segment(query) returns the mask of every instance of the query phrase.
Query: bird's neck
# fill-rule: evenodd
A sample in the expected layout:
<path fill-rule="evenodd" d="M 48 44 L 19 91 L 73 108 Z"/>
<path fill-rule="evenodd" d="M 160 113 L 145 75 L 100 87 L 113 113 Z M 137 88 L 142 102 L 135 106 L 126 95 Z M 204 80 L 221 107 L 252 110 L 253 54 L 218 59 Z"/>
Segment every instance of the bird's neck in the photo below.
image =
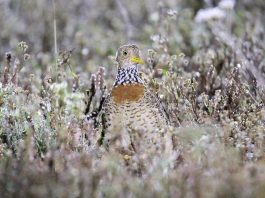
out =
<path fill-rule="evenodd" d="M 117 73 L 115 82 L 114 86 L 130 84 L 143 84 L 143 81 L 139 75 L 138 69 L 137 65 L 132 65 L 122 68 L 118 68 L 118 72 Z"/>

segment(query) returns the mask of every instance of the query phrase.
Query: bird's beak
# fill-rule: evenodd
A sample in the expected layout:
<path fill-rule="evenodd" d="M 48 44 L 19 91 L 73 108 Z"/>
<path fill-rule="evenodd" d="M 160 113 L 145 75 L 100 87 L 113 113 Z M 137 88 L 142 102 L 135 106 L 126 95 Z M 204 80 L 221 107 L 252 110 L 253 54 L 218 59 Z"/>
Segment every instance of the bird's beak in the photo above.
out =
<path fill-rule="evenodd" d="M 130 61 L 134 63 L 140 64 L 144 64 L 144 62 L 141 58 L 133 56 L 133 57 L 130 58 Z"/>

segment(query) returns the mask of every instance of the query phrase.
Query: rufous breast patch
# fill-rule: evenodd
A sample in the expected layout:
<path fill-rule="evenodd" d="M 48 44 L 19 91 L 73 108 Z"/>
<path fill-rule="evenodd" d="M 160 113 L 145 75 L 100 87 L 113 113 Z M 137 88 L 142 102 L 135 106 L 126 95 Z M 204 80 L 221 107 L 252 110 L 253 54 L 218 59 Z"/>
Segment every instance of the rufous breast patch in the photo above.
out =
<path fill-rule="evenodd" d="M 139 100 L 144 94 L 144 86 L 141 84 L 132 84 L 128 85 L 121 85 L 117 86 L 112 89 L 112 95 L 114 102 L 118 104 L 122 104 L 126 102 L 131 102 Z"/>

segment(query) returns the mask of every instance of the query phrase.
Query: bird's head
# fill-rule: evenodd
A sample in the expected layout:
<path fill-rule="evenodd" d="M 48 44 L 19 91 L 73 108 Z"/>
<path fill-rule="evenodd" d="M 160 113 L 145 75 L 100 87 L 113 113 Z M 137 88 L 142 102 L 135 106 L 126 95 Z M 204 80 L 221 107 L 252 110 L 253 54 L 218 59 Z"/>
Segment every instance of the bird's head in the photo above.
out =
<path fill-rule="evenodd" d="M 144 61 L 141 59 L 139 53 L 140 55 L 139 49 L 137 46 L 132 44 L 133 45 L 125 45 L 120 47 L 117 52 L 116 56 L 116 60 L 118 63 L 118 67 L 120 68 L 124 68 L 133 66 L 139 64 L 144 64 Z"/>

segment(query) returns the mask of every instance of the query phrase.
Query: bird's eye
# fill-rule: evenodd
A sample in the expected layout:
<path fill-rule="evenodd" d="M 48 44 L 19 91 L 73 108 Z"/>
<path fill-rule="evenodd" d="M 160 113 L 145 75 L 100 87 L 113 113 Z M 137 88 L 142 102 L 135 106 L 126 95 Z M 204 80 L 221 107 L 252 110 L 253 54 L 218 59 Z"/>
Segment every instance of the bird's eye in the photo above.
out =
<path fill-rule="evenodd" d="M 123 55 L 126 56 L 127 54 L 126 50 L 125 52 L 124 50 Z"/>

